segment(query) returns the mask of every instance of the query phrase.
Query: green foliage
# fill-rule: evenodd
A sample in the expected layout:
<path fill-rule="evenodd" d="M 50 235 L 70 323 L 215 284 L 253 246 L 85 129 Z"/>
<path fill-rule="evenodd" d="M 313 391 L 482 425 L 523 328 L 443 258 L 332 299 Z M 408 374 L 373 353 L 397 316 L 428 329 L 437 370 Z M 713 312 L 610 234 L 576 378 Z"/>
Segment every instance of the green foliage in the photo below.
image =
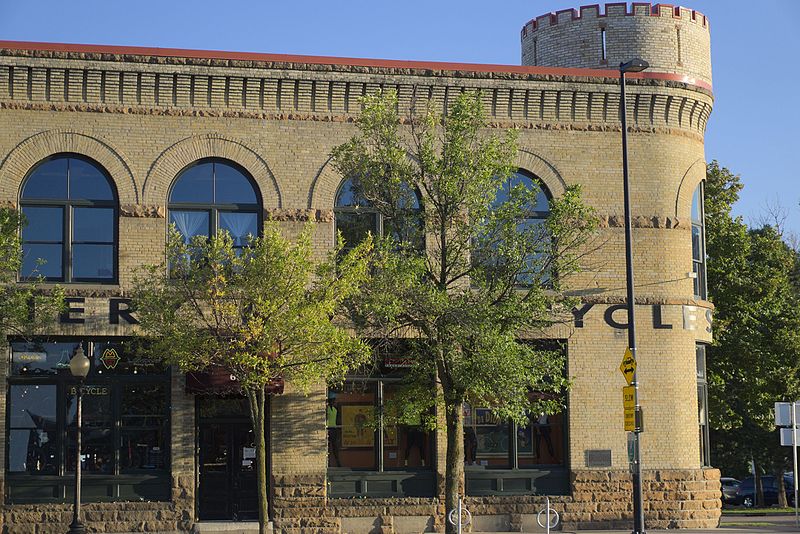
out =
<path fill-rule="evenodd" d="M 17 283 L 17 277 L 22 264 L 21 229 L 25 224 L 24 216 L 15 209 L 4 208 L 0 210 L 0 331 L 5 335 L 33 336 L 48 324 L 54 321 L 56 316 L 64 307 L 64 290 L 58 286 L 43 288 L 44 280 L 42 276 L 31 276 L 22 283 Z"/>
<path fill-rule="evenodd" d="M 788 449 L 779 447 L 779 439 L 774 427 L 773 410 L 774 402 L 796 399 L 800 391 L 797 368 L 800 363 L 800 293 L 796 281 L 798 255 L 783 240 L 778 230 L 770 226 L 749 229 L 739 217 L 733 218 L 730 211 L 742 187 L 740 179 L 714 161 L 708 165 L 705 194 L 709 294 L 715 305 L 714 342 L 708 349 L 709 394 L 712 435 L 712 463 L 730 474 L 745 474 L 747 462 L 752 458 L 770 472 L 784 469 Z"/>
<path fill-rule="evenodd" d="M 340 379 L 346 370 L 369 358 L 369 347 L 355 337 L 343 326 L 334 321 L 344 300 L 354 296 L 367 277 L 371 242 L 366 242 L 349 253 L 336 266 L 331 258 L 316 266 L 312 259 L 311 226 L 307 227 L 294 243 L 283 237 L 275 224 L 266 224 L 262 237 L 253 237 L 245 250 L 236 249 L 230 236 L 224 231 L 211 238 L 196 236 L 188 244 L 174 228 L 170 231 L 166 262 L 145 268 L 137 277 L 134 302 L 143 333 L 152 342 L 152 352 L 184 370 L 201 370 L 213 366 L 223 367 L 236 377 L 244 389 L 260 389 L 279 377 L 290 380 L 295 386 L 306 388 L 322 379 Z"/>
<path fill-rule="evenodd" d="M 375 276 L 358 298 L 349 301 L 354 319 L 367 337 L 410 337 L 410 350 L 414 364 L 406 379 L 409 400 L 403 412 L 428 413 L 437 402 L 445 407 L 448 434 L 460 431 L 461 406 L 464 401 L 492 409 L 498 416 L 526 424 L 529 412 L 558 411 L 562 393 L 567 385 L 562 354 L 538 349 L 524 339 L 542 337 L 542 330 L 558 319 L 560 312 L 568 309 L 558 292 L 564 280 L 577 269 L 580 250 L 592 232 L 594 223 L 591 210 L 581 203 L 577 187 L 551 202 L 549 219 L 542 225 L 525 223 L 540 191 L 515 186 L 505 204 L 492 205 L 515 168 L 517 131 L 508 130 L 501 136 L 488 134 L 480 94 L 466 91 L 457 97 L 445 117 L 429 108 L 401 121 L 396 93 L 389 91 L 365 97 L 363 111 L 358 120 L 359 135 L 333 150 L 335 164 L 341 175 L 354 178 L 357 193 L 383 215 L 386 227 L 415 228 L 424 235 L 425 253 L 397 244 L 396 236 L 412 233 L 391 231 L 376 242 Z M 451 462 L 450 446 L 458 443 L 462 436 L 448 436 L 448 507 L 452 500 L 450 479 L 459 462 Z M 414 190 L 421 194 L 423 208 L 421 216 L 409 208 Z"/>

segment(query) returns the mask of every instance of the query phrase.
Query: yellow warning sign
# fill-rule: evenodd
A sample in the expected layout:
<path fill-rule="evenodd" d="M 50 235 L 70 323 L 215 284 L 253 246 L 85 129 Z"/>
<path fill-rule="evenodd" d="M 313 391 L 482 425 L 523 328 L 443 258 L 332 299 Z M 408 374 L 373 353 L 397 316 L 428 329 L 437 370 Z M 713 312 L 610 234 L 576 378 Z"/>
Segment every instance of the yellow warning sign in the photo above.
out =
<path fill-rule="evenodd" d="M 636 361 L 629 347 L 625 352 L 621 363 L 619 369 L 627 381 L 628 385 L 631 385 L 633 380 L 636 369 Z"/>
<path fill-rule="evenodd" d="M 623 396 L 624 418 L 624 431 L 635 431 L 635 386 L 626 386 L 622 388 Z"/>

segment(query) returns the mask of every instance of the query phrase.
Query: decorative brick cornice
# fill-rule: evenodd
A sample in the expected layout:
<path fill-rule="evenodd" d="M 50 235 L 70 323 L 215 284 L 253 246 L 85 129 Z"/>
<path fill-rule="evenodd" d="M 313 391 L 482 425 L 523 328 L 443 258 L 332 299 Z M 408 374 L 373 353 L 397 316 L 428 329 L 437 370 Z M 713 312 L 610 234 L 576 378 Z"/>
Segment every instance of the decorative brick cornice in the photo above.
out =
<path fill-rule="evenodd" d="M 655 215 L 653 216 L 636 216 L 631 219 L 631 226 L 635 228 L 650 228 L 673 229 L 689 229 L 679 218 L 674 216 Z M 619 228 L 624 227 L 624 215 L 602 214 L 598 216 L 598 226 L 601 228 Z"/>
<path fill-rule="evenodd" d="M 132 204 L 120 206 L 120 216 L 124 217 L 141 218 L 165 218 L 166 215 L 164 206 Z"/>
<path fill-rule="evenodd" d="M 264 211 L 264 216 L 265 220 L 285 222 L 303 222 L 307 221 L 328 223 L 333 222 L 334 218 L 333 210 L 317 209 L 291 209 L 278 208 L 274 209 L 268 209 Z"/>

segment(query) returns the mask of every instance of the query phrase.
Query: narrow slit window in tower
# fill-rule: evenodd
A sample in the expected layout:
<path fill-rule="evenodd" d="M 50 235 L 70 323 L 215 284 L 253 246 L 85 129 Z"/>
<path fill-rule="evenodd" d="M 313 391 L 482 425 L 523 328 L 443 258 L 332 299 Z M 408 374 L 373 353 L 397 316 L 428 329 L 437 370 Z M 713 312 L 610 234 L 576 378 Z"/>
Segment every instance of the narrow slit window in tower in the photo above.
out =
<path fill-rule="evenodd" d="M 601 27 L 601 62 L 607 62 L 608 58 L 607 57 L 607 50 L 606 31 L 606 27 Z"/>

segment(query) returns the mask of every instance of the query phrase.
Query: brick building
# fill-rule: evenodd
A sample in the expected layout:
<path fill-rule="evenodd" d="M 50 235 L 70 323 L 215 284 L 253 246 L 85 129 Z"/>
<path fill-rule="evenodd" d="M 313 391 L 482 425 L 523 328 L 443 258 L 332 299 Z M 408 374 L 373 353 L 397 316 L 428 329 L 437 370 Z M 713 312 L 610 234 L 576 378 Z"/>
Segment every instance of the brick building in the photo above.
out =
<path fill-rule="evenodd" d="M 23 234 L 26 273 L 36 269 L 67 288 L 70 309 L 47 336 L 35 341 L 10 339 L 0 406 L 5 428 L 0 444 L 3 530 L 10 533 L 63 532 L 70 519 L 75 406 L 63 368 L 80 343 L 94 361 L 85 403 L 84 496 L 87 523 L 96 531 L 187 531 L 208 521 L 247 519 L 254 509 L 251 438 L 245 411 L 235 398 L 216 396 L 212 377 L 189 377 L 133 357 L 125 348 L 135 322 L 127 300 L 135 267 L 163 257 L 168 222 L 189 234 L 226 230 L 240 236 L 266 219 L 278 220 L 291 233 L 309 220 L 317 221 L 315 243 L 321 252 L 332 248 L 335 227 L 347 219 L 342 181 L 330 164 L 330 148 L 354 135 L 360 96 L 384 87 L 397 89 L 403 107 L 414 98 L 429 99 L 442 109 L 462 88 L 481 90 L 493 128 L 520 128 L 519 174 L 539 180 L 546 195 L 559 196 L 569 184 L 582 183 L 585 200 L 601 214 L 600 246 L 573 285 L 583 301 L 572 322 L 547 334 L 565 342 L 571 387 L 566 411 L 519 428 L 496 420 L 479 407 L 469 407 L 467 429 L 473 442 L 466 469 L 467 502 L 478 529 L 530 530 L 547 494 L 568 527 L 628 527 L 632 515 L 619 366 L 626 344 L 624 245 L 618 64 L 638 56 L 650 62 L 650 70 L 629 76 L 628 99 L 641 401 L 647 414 L 642 436 L 646 519 L 648 527 L 716 527 L 720 512 L 719 472 L 708 465 L 703 343 L 711 341 L 711 304 L 705 300 L 702 191 L 705 169 L 703 135 L 712 106 L 708 20 L 687 8 L 636 3 L 589 6 L 537 17 L 522 28 L 522 66 L 432 63 L 0 41 L 0 203 L 22 209 L 30 222 Z M 270 400 L 269 459 L 271 514 L 276 532 L 421 532 L 441 529 L 444 436 L 403 429 L 359 433 L 356 418 L 379 403 L 392 386 L 389 378 L 330 392 L 322 385 L 307 397 L 287 387 Z"/>

